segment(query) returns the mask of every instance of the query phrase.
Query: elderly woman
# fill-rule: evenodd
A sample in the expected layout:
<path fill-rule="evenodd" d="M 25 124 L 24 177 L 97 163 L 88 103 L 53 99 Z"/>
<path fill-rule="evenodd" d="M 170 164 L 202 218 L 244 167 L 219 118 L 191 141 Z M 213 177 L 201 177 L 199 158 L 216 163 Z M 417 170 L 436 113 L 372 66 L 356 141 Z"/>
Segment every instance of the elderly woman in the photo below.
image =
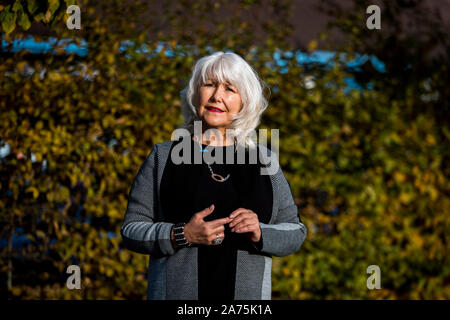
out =
<path fill-rule="evenodd" d="M 271 274 L 272 256 L 285 256 L 296 252 L 304 241 L 307 231 L 299 218 L 289 185 L 270 150 L 256 143 L 251 135 L 259 123 L 261 115 L 268 104 L 263 94 L 263 83 L 249 64 L 237 54 L 218 52 L 198 60 L 187 88 L 181 92 L 183 109 L 186 124 L 183 136 L 155 145 L 141 167 L 132 185 L 121 233 L 125 246 L 132 251 L 150 255 L 148 275 L 148 299 L 230 300 L 271 298 Z M 267 165 L 278 170 L 263 172 Z M 252 154 L 257 154 L 256 161 L 251 161 Z M 263 161 L 268 155 L 272 162 Z"/>

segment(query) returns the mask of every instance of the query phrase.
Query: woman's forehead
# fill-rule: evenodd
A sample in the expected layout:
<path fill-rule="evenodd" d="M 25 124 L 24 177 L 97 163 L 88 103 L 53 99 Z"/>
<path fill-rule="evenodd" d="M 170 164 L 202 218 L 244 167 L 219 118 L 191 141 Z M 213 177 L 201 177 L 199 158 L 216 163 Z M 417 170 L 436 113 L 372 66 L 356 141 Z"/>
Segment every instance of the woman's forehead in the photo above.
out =
<path fill-rule="evenodd" d="M 205 82 L 210 81 L 216 83 L 222 83 L 226 85 L 235 86 L 235 84 L 233 84 L 233 82 L 228 79 L 219 79 L 219 77 L 207 77 L 209 76 L 205 77 Z"/>

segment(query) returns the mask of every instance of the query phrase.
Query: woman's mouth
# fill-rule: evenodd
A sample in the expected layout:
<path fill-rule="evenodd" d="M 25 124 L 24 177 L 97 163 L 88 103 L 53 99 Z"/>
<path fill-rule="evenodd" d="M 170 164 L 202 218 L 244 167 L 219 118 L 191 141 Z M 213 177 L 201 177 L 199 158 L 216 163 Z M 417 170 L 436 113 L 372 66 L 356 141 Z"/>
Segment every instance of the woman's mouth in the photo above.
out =
<path fill-rule="evenodd" d="M 215 107 L 209 106 L 204 107 L 209 111 L 212 112 L 221 113 L 225 112 L 220 109 Z"/>

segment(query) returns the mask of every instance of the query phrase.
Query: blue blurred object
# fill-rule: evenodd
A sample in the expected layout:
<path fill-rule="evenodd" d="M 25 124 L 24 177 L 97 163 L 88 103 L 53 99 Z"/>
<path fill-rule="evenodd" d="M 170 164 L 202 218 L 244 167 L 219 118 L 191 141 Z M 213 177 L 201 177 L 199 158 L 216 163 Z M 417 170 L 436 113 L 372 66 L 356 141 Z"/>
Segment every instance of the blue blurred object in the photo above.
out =
<path fill-rule="evenodd" d="M 21 228 L 17 228 L 14 233 L 12 237 L 12 244 L 13 248 L 18 249 L 22 249 L 23 247 L 32 242 L 23 234 L 25 229 Z M 0 242 L 0 248 L 7 247 L 8 245 L 8 240 L 6 239 L 1 239 Z"/>
<path fill-rule="evenodd" d="M 80 56 L 84 56 L 88 54 L 87 46 L 87 42 L 81 39 L 81 46 L 71 43 L 71 39 L 59 39 L 51 37 L 47 41 L 39 42 L 35 41 L 31 35 L 28 39 L 19 39 L 13 40 L 9 43 L 2 38 L 1 52 L 18 52 L 26 50 L 30 51 L 32 54 L 36 54 L 52 52 L 54 54 L 58 53 L 54 48 L 59 46 L 63 46 L 66 53 L 74 53 Z"/>
<path fill-rule="evenodd" d="M 61 39 L 51 38 L 47 41 L 38 42 L 31 36 L 27 39 L 21 39 L 13 40 L 10 44 L 2 38 L 1 52 L 18 52 L 27 50 L 34 54 L 46 53 L 50 52 L 57 54 L 55 47 L 60 46 L 64 49 L 66 53 L 74 53 L 80 56 L 86 56 L 88 52 L 88 43 L 81 39 L 81 46 L 72 43 L 73 39 Z M 300 65 L 317 64 L 325 66 L 332 66 L 337 53 L 328 51 L 316 50 L 310 54 L 302 52 L 295 53 L 296 60 Z M 386 73 L 385 64 L 376 57 L 365 54 L 359 54 L 357 53 L 354 60 L 345 63 L 350 70 L 357 71 L 361 71 L 360 67 L 364 64 L 369 61 L 378 72 L 382 73 Z M 164 54 L 169 57 L 174 57 L 176 52 L 181 55 L 181 46 L 177 45 L 174 51 L 171 49 L 169 44 L 164 42 L 159 42 L 153 54 L 157 54 L 164 49 Z M 291 51 L 283 52 L 278 50 L 273 55 L 274 60 L 279 67 L 286 67 L 287 61 L 282 57 L 291 58 L 295 55 Z M 131 41 L 123 41 L 118 50 L 125 51 L 135 44 Z M 152 54 L 146 45 L 142 45 L 140 49 L 136 49 L 136 53 L 141 53 Z M 341 53 L 338 60 L 345 61 L 346 57 L 346 53 Z M 282 73 L 287 70 L 280 69 Z M 212 52 L 212 47 L 208 50 Z"/>
<path fill-rule="evenodd" d="M 0 140 L 0 159 L 5 157 L 9 155 L 10 153 L 10 145 L 8 143 L 4 143 L 3 147 L 2 144 L 2 142 L 4 141 Z"/>

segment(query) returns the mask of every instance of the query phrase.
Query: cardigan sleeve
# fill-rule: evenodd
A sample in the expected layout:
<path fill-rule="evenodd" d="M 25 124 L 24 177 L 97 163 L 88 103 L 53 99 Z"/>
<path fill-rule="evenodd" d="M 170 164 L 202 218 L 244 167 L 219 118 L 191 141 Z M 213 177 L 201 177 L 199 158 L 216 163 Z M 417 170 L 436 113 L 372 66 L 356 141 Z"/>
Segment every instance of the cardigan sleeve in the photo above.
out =
<path fill-rule="evenodd" d="M 156 257 L 161 257 L 167 255 L 171 255 L 175 253 L 170 237 L 173 224 L 165 222 L 159 222 L 155 221 L 155 217 L 157 196 L 156 192 L 157 180 L 157 145 L 155 145 L 141 167 L 132 185 L 129 195 L 128 203 L 123 223 L 120 231 L 123 241 L 125 247 L 132 251 L 145 254 L 149 254 Z"/>
<path fill-rule="evenodd" d="M 278 210 L 274 219 L 268 224 L 260 223 L 262 243 L 260 246 L 260 252 L 275 256 L 286 256 L 299 250 L 307 235 L 307 227 L 299 220 L 298 209 L 293 199 L 292 193 L 289 184 L 284 175 L 275 156 L 271 156 L 272 161 L 277 161 L 278 169 L 276 173 L 271 178 L 273 185 L 274 197 L 278 203 Z"/>

